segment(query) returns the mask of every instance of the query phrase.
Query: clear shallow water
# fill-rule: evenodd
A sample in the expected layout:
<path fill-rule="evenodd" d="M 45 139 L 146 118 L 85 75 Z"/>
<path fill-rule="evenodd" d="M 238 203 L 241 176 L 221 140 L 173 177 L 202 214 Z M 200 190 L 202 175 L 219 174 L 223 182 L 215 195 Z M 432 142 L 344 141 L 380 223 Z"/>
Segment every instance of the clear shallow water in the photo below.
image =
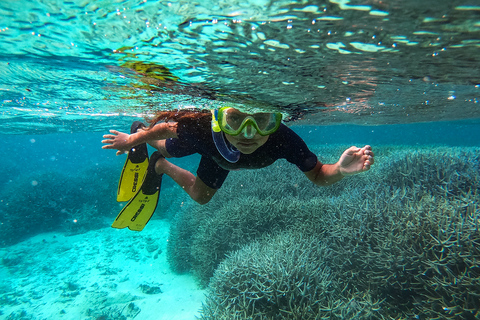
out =
<path fill-rule="evenodd" d="M 432 151 L 446 145 L 443 155 L 455 158 L 460 148 L 480 146 L 480 69 L 480 8 L 477 1 L 354 1 L 332 0 L 323 2 L 263 1 L 240 2 L 140 1 L 4 1 L 0 4 L 0 139 L 3 143 L 1 163 L 6 173 L 0 176 L 0 212 L 2 229 L 12 233 L 1 241 L 12 244 L 44 231 L 76 233 L 109 226 L 121 207 L 115 202 L 116 183 L 124 158 L 114 156 L 114 151 L 101 151 L 101 135 L 111 128 L 127 131 L 132 120 L 152 114 L 155 110 L 192 107 L 209 108 L 230 104 L 243 108 L 269 107 L 279 110 L 297 119 L 294 128 L 310 146 L 332 147 L 320 158 L 335 162 L 338 151 L 352 145 L 371 144 L 377 151 L 377 164 L 370 173 L 374 174 L 396 160 L 386 145 L 413 152 L 427 144 Z M 69 280 L 68 276 L 52 277 L 43 285 L 52 287 L 51 300 L 38 300 L 34 279 L 28 284 L 22 280 L 27 273 L 15 273 L 18 268 L 29 271 L 28 242 L 16 247 L 2 249 L 2 264 L 10 286 L 1 286 L 1 299 L 7 306 L 0 314 L 22 317 L 22 309 L 35 319 L 35 306 L 61 300 L 69 318 L 87 317 L 88 312 L 68 309 L 72 302 L 64 299 L 59 292 Z M 162 190 L 162 210 L 157 210 L 154 218 L 171 218 L 193 203 L 168 179 L 164 179 Z M 199 159 L 194 157 L 175 161 L 181 166 L 195 172 Z M 111 300 L 101 305 L 100 298 L 79 304 L 83 307 L 110 308 Z M 104 296 L 106 288 L 89 288 L 80 292 Z M 104 253 L 89 258 L 108 269 Z M 429 164 L 440 166 L 450 160 L 437 155 Z M 139 282 L 131 281 L 127 292 L 137 294 Z M 142 233 L 140 237 L 128 234 L 141 245 L 150 238 Z M 85 207 L 94 220 L 77 218 Z M 144 313 L 159 307 L 153 303 L 141 307 Z M 118 253 L 115 234 L 108 245 Z M 150 266 L 156 262 L 139 264 L 139 274 Z M 107 279 L 112 274 L 105 274 L 107 285 L 122 281 Z M 43 318 L 58 316 L 58 310 L 54 309 Z M 126 301 L 120 299 L 114 306 L 123 309 Z M 96 274 L 86 270 L 85 280 Z M 97 243 L 89 235 L 79 237 Z M 241 197 L 252 191 L 244 188 Z M 428 186 L 434 191 L 443 186 Z M 133 259 L 131 252 L 121 253 Z M 97 238 L 106 232 L 97 231 Z"/>
<path fill-rule="evenodd" d="M 362 1 L 333 0 L 324 2 L 260 1 L 241 2 L 139 1 L 5 1 L 0 4 L 0 90 L 2 133 L 43 133 L 61 131 L 103 130 L 117 123 L 127 124 L 132 116 L 160 109 L 195 107 L 211 108 L 223 104 L 235 104 L 240 107 L 267 106 L 305 120 L 310 124 L 348 123 L 365 124 L 383 124 L 479 118 L 480 8 L 476 1 Z"/>

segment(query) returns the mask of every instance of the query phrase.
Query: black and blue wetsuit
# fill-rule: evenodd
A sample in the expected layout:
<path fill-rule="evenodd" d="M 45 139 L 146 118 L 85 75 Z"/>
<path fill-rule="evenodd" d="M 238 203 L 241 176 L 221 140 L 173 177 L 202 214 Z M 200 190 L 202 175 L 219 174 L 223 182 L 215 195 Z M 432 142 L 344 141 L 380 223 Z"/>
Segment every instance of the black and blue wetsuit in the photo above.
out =
<path fill-rule="evenodd" d="M 183 157 L 197 153 L 202 156 L 197 172 L 197 177 L 201 179 L 208 187 L 215 189 L 220 188 L 225 180 L 230 170 L 243 169 L 253 169 L 262 168 L 271 165 L 277 160 L 283 158 L 291 163 L 296 165 L 301 171 L 306 172 L 312 170 L 315 166 L 317 162 L 317 156 L 309 150 L 305 143 L 298 135 L 282 123 L 279 130 L 269 136 L 267 142 L 251 154 L 241 154 L 240 159 L 235 163 L 231 163 L 224 159 L 218 151 L 212 138 L 210 116 L 198 119 L 183 119 L 178 122 L 177 131 L 178 138 L 166 139 L 166 149 L 169 154 L 174 157 Z"/>

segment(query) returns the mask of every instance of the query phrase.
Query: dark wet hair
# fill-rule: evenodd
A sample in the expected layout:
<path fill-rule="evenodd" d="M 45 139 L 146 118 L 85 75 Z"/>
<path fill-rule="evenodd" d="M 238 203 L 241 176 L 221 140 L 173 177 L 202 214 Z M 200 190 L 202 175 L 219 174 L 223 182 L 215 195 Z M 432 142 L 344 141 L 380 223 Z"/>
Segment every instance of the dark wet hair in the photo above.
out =
<path fill-rule="evenodd" d="M 167 122 L 171 121 L 180 123 L 198 120 L 196 121 L 205 120 L 208 116 L 208 121 L 212 120 L 211 119 L 211 110 L 206 110 L 195 109 L 191 110 L 181 110 L 165 111 L 161 111 L 157 112 L 154 118 L 150 121 L 150 127 L 154 126 L 160 122 Z"/>

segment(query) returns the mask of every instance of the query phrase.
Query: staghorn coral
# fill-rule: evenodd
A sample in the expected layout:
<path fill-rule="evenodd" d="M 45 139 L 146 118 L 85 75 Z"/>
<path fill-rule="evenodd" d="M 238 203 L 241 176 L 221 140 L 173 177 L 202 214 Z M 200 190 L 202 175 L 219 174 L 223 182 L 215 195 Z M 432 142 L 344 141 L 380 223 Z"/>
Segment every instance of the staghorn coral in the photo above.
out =
<path fill-rule="evenodd" d="M 321 243 L 314 237 L 304 237 L 300 234 L 290 234 L 286 233 L 275 237 L 254 242 L 244 247 L 230 256 L 220 264 L 210 285 L 207 299 L 202 311 L 202 319 L 315 319 L 318 312 L 328 304 L 333 291 L 338 291 L 338 285 L 331 278 L 331 272 L 326 262 L 330 253 L 325 243 Z"/>
<path fill-rule="evenodd" d="M 416 200 L 420 199 L 424 194 L 431 194 L 449 198 L 453 198 L 471 192 L 479 191 L 480 179 L 479 173 L 480 159 L 480 155 L 468 149 L 452 148 L 438 148 L 418 151 L 406 152 L 403 156 L 393 160 L 387 169 L 385 179 L 390 187 L 401 189 L 409 188 L 410 195 Z"/>
<path fill-rule="evenodd" d="M 298 232 L 289 231 L 251 243 L 229 256 L 219 265 L 210 283 L 206 301 L 202 309 L 202 320 L 239 319 L 355 319 L 375 319 L 383 316 L 380 312 L 383 301 L 374 298 L 368 291 L 357 294 L 345 293 L 344 285 L 337 276 L 332 259 L 335 254 L 327 243 L 319 240 L 317 236 L 305 236 Z"/>
<path fill-rule="evenodd" d="M 377 167 L 366 176 L 354 177 L 333 188 L 310 190 L 298 180 L 283 180 L 281 175 L 275 188 L 281 190 L 296 183 L 302 188 L 297 194 L 286 193 L 283 200 L 275 202 L 260 189 L 249 191 L 249 201 L 269 203 L 266 215 L 273 224 L 266 230 L 264 224 L 251 222 L 262 216 L 265 207 L 260 203 L 258 212 L 251 210 L 243 211 L 234 206 L 216 207 L 221 213 L 208 216 L 212 220 L 202 226 L 202 221 L 195 222 L 199 232 L 193 236 L 189 252 L 194 270 L 211 270 L 223 260 L 209 286 L 210 293 L 203 311 L 204 319 L 301 319 L 289 313 L 264 311 L 263 304 L 254 303 L 257 310 L 235 309 L 228 301 L 236 301 L 227 289 L 232 287 L 230 280 L 217 272 L 226 264 L 237 273 L 235 279 L 242 279 L 242 287 L 254 288 L 255 280 L 248 268 L 235 268 L 251 263 L 253 269 L 257 267 L 249 256 L 241 254 L 252 250 L 250 242 L 260 238 L 262 232 L 272 233 L 272 237 L 260 241 L 265 247 L 273 248 L 271 242 L 288 234 L 307 238 L 314 237 L 321 243 L 327 243 L 328 254 L 321 260 L 330 271 L 329 279 L 334 281 L 336 290 L 329 291 L 330 298 L 312 319 L 433 319 L 476 319 L 480 318 L 480 266 L 480 215 L 479 154 L 477 149 L 461 150 L 457 149 L 419 150 L 412 155 L 411 150 L 397 150 L 388 157 L 377 156 Z M 208 265 L 203 265 L 208 259 L 198 259 L 202 246 L 207 250 L 208 239 L 213 239 Z M 317 192 L 317 197 L 306 200 L 302 195 Z M 275 281 L 289 281 L 287 277 L 276 275 Z M 307 305 L 316 306 L 316 300 L 309 299 Z M 290 259 L 289 252 L 283 252 L 284 259 Z M 194 244 L 200 237 L 205 245 Z M 235 237 L 228 234 L 236 226 Z M 261 184 L 262 180 L 257 177 L 256 183 Z M 285 171 L 284 176 L 294 175 Z M 223 244 L 217 247 L 220 238 Z M 252 195 L 258 193 L 257 199 Z"/>
<path fill-rule="evenodd" d="M 243 197 L 237 200 L 227 201 L 211 211 L 212 206 L 201 207 L 196 210 L 180 213 L 171 228 L 167 252 L 172 268 L 178 272 L 193 271 L 202 286 L 207 285 L 209 280 L 218 264 L 223 260 L 228 252 L 240 249 L 243 245 L 260 238 L 267 233 L 274 234 L 295 226 L 296 228 L 301 229 L 305 226 L 310 226 L 308 230 L 304 230 L 304 234 L 320 233 L 325 231 L 328 211 L 323 210 L 326 201 L 314 199 L 307 202 L 293 201 L 285 198 L 281 199 L 270 198 L 261 200 L 250 197 Z M 254 200 L 255 206 L 250 205 Z"/>

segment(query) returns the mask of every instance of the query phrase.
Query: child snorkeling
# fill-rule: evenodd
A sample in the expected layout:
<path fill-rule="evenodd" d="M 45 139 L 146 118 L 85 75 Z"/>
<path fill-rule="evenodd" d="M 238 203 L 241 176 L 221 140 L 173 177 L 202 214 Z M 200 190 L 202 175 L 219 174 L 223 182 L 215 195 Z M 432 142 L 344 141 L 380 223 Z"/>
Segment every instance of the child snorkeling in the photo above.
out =
<path fill-rule="evenodd" d="M 145 142 L 158 150 L 151 156 L 148 166 L 144 165 L 146 172 L 141 189 L 137 188 L 139 178 L 133 183 L 136 187 L 131 188 L 132 182 L 127 183 L 133 197 L 121 212 L 112 226 L 119 228 L 128 227 L 133 230 L 141 230 L 149 220 L 156 206 L 162 175 L 166 174 L 187 192 L 192 199 L 201 204 L 208 203 L 225 180 L 230 170 L 263 168 L 282 158 L 295 165 L 316 185 L 324 186 L 333 184 L 346 176 L 357 174 L 369 170 L 374 161 L 374 154 L 371 147 L 367 145 L 361 148 L 353 146 L 345 150 L 336 164 L 322 164 L 308 148 L 303 140 L 292 130 L 282 123 L 282 113 L 245 113 L 231 107 L 224 107 L 211 112 L 177 111 L 159 112 L 148 129 L 140 122 L 133 123 L 130 134 L 112 130 L 104 136 L 102 149 L 117 149 L 117 156 L 129 151 L 129 159 L 139 154 L 144 155 L 136 163 L 148 163 Z M 198 152 L 202 156 L 196 175 L 173 164 L 164 158 L 187 156 Z M 119 188 L 120 193 L 123 176 L 129 176 L 124 168 Z M 137 170 L 132 168 L 130 176 Z"/>

